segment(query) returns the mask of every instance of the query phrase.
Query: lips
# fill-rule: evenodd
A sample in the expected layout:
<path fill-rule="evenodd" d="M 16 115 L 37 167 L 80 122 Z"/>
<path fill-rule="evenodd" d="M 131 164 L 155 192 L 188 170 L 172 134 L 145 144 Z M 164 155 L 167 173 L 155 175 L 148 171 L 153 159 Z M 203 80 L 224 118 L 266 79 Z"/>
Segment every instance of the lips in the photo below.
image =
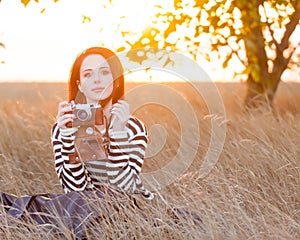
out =
<path fill-rule="evenodd" d="M 95 87 L 97 88 L 93 88 L 92 91 L 96 93 L 101 92 L 105 89 L 101 87 Z"/>

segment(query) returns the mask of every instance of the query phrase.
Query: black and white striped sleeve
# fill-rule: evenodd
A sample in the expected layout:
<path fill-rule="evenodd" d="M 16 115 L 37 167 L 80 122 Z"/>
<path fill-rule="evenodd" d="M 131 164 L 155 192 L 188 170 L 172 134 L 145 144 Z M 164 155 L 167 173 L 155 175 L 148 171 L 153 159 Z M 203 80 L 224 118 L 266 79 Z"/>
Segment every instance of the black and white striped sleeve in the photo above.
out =
<path fill-rule="evenodd" d="M 62 130 L 58 128 L 57 123 L 55 123 L 52 129 L 52 134 L 51 138 L 53 149 L 55 164 L 55 168 L 60 182 L 63 188 L 65 193 L 72 191 L 82 191 L 86 188 L 87 184 L 86 176 L 85 172 L 85 168 L 82 163 L 70 164 L 69 161 L 69 154 L 74 153 L 75 149 L 74 144 L 75 135 L 73 134 L 76 130 L 69 130 L 71 129 Z"/>
<path fill-rule="evenodd" d="M 133 117 L 131 117 L 128 122 L 126 131 L 115 132 L 111 131 L 110 134 L 110 147 L 109 151 L 107 167 L 108 171 L 107 171 L 110 183 L 117 186 L 122 189 L 126 191 L 134 192 L 141 191 L 145 198 L 149 199 L 153 198 L 152 194 L 147 190 L 144 187 L 140 179 L 139 174 L 141 171 L 144 160 L 145 152 L 147 144 L 148 138 L 146 129 L 143 123 L 139 120 Z"/>

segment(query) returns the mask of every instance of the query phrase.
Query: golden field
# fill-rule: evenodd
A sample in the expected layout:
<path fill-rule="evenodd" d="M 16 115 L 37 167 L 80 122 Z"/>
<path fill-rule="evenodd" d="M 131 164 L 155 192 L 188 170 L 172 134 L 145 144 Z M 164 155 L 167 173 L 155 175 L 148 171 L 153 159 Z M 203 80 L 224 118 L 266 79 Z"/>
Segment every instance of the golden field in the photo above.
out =
<path fill-rule="evenodd" d="M 199 170 L 209 146 L 210 137 L 215 133 L 211 130 L 211 115 L 204 99 L 188 83 L 166 83 L 162 84 L 173 91 L 167 92 L 171 103 L 177 93 L 181 98 L 173 105 L 167 106 L 150 103 L 137 108 L 134 113 L 145 123 L 149 130 L 153 124 L 159 124 L 165 131 L 152 131 L 150 150 L 155 148 L 155 143 L 166 136 L 163 148 L 154 155 L 150 153 L 144 164 L 143 173 L 147 174 L 161 169 L 173 160 L 185 138 L 192 143 L 194 138 L 200 142 L 187 149 L 196 153 L 193 159 L 185 159 L 192 164 L 172 183 L 154 192 L 156 196 L 152 202 L 141 203 L 148 220 L 144 221 L 144 215 L 129 208 L 123 209 L 116 221 L 107 223 L 102 233 L 97 226 L 89 234 L 89 239 L 300 239 L 300 85 L 293 83 L 281 83 L 274 102 L 274 111 L 254 112 L 250 113 L 243 110 L 243 99 L 246 87 L 240 83 L 216 83 L 226 109 L 226 116 L 220 124 L 226 125 L 226 137 L 222 152 L 215 166 L 204 178 L 199 178 Z M 45 193 L 62 193 L 62 189 L 56 176 L 50 138 L 51 125 L 55 122 L 57 103 L 67 98 L 67 85 L 63 83 L 0 83 L 0 90 L 0 159 L 1 163 L 0 182 L 1 191 L 21 196 Z M 46 239 L 58 239 L 49 233 L 45 233 L 35 224 L 23 223 L 8 216 L 2 208 L 0 214 L 1 228 L 0 239 Z M 189 123 L 188 116 L 179 116 L 172 108 L 183 112 L 187 102 L 197 119 L 200 136 L 195 136 L 196 123 Z M 126 88 L 128 92 L 138 89 L 144 83 L 127 83 Z M 170 209 L 181 209 L 186 215 L 180 214 L 175 218 L 170 213 Z M 69 230 L 62 228 L 62 239 L 71 239 Z M 197 86 L 205 91 L 207 83 L 197 83 Z M 143 97 L 144 88 L 140 88 L 135 95 Z M 196 214 L 202 221 L 192 221 Z M 162 93 L 152 91 L 153 95 Z"/>

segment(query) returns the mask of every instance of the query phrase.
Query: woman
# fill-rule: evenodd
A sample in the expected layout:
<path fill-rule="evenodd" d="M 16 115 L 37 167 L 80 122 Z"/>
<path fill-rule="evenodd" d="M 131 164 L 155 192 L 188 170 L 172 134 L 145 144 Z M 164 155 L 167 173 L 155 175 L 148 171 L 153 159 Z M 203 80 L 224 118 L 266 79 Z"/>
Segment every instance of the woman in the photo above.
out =
<path fill-rule="evenodd" d="M 147 133 L 144 124 L 136 118 L 130 115 L 129 104 L 122 99 L 124 92 L 124 79 L 122 66 L 117 56 L 109 49 L 98 47 L 91 47 L 78 55 L 72 67 L 68 84 L 69 92 L 69 101 L 59 102 L 57 120 L 52 129 L 52 139 L 56 170 L 61 184 L 65 192 L 104 189 L 111 189 L 120 190 L 129 193 L 141 193 L 147 199 L 152 199 L 153 195 L 142 185 L 139 175 L 142 167 L 147 143 Z M 80 111 L 85 113 L 91 110 L 93 118 L 87 121 L 78 115 Z M 95 121 L 96 112 L 100 107 L 101 122 Z"/>
<path fill-rule="evenodd" d="M 78 239 L 86 237 L 86 228 L 91 224 L 101 220 L 105 214 L 109 219 L 116 215 L 111 212 L 118 211 L 118 204 L 123 204 L 136 210 L 135 199 L 131 196 L 136 193 L 140 193 L 147 199 L 153 199 L 153 194 L 144 188 L 139 176 L 143 162 L 147 140 L 147 133 L 144 124 L 136 118 L 130 115 L 128 103 L 122 99 L 124 92 L 124 79 L 122 66 L 117 56 L 111 51 L 105 48 L 97 47 L 92 47 L 78 55 L 71 69 L 69 81 L 69 100 L 58 104 L 57 120 L 52 129 L 52 140 L 56 171 L 60 182 L 66 194 L 54 194 L 50 193 L 19 197 L 5 192 L 0 192 L 0 216 L 5 218 L 4 212 L 16 219 L 32 222 L 33 219 L 41 228 L 45 228 L 45 234 L 52 232 L 56 234 L 68 234 L 67 230 Z M 81 113 L 85 113 L 92 118 L 81 118 Z"/>

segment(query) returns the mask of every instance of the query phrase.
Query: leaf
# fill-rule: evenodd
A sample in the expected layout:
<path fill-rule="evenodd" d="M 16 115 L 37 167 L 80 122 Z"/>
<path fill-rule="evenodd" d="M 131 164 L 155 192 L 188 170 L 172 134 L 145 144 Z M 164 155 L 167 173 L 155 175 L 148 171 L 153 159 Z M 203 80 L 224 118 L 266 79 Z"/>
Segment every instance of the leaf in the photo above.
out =
<path fill-rule="evenodd" d="M 218 43 L 212 43 L 211 46 L 212 51 L 218 51 L 219 45 Z"/>
<path fill-rule="evenodd" d="M 251 75 L 254 81 L 256 82 L 260 82 L 260 73 L 258 64 L 250 64 L 246 67 L 245 72 L 247 75 Z"/>
<path fill-rule="evenodd" d="M 195 5 L 193 6 L 203 8 L 205 4 L 206 4 L 210 1 L 206 0 L 195 0 Z"/>
<path fill-rule="evenodd" d="M 174 64 L 174 61 L 169 57 L 168 56 L 165 62 L 162 67 L 164 68 L 165 67 L 169 64 L 170 64 L 174 66 L 175 62 Z"/>
<path fill-rule="evenodd" d="M 170 22 L 168 27 L 165 31 L 164 34 L 164 38 L 167 38 L 171 33 L 176 32 L 176 22 L 172 21 L 173 22 Z"/>
<path fill-rule="evenodd" d="M 126 55 L 131 61 L 136 62 L 140 64 L 142 64 L 143 61 L 147 59 L 146 52 L 147 51 L 142 49 L 138 51 L 129 51 Z"/>
<path fill-rule="evenodd" d="M 210 26 L 201 26 L 201 28 L 202 32 L 207 33 L 209 33 Z M 200 32 L 200 31 L 199 30 L 199 32 Z"/>
<path fill-rule="evenodd" d="M 224 69 L 228 67 L 228 64 L 232 57 L 232 52 L 228 55 L 227 55 L 225 60 L 222 65 L 222 66 Z"/>
<path fill-rule="evenodd" d="M 119 48 L 115 51 L 120 52 L 125 51 L 127 49 L 123 46 Z"/>
<path fill-rule="evenodd" d="M 27 7 L 28 3 L 29 5 L 30 0 L 21 0 L 21 3 L 24 4 L 24 7 Z"/>
<path fill-rule="evenodd" d="M 253 64 L 253 70 L 252 68 L 251 75 L 252 77 L 255 82 L 260 82 L 260 78 L 259 67 L 256 63 L 254 66 Z"/>
<path fill-rule="evenodd" d="M 209 62 L 211 62 L 211 58 L 209 54 L 210 53 L 205 53 L 205 59 Z"/>
<path fill-rule="evenodd" d="M 154 5 L 153 7 L 161 9 L 163 9 L 163 7 L 161 5 L 157 4 L 158 5 Z"/>
<path fill-rule="evenodd" d="M 85 15 L 82 15 L 83 19 L 82 17 L 82 23 L 91 22 L 91 18 Z"/>
<path fill-rule="evenodd" d="M 220 25 L 218 25 L 220 18 L 217 16 L 212 16 L 214 17 L 210 17 L 210 19 L 209 19 L 212 26 L 214 26 L 216 28 Z"/>

